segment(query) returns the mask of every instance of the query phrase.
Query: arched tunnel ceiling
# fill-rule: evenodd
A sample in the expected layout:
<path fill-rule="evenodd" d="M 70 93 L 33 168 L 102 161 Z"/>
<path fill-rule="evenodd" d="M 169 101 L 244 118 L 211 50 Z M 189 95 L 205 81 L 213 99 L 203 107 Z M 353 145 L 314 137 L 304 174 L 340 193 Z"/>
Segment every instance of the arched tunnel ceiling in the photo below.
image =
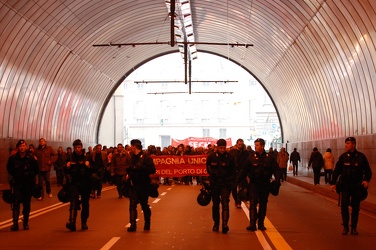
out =
<path fill-rule="evenodd" d="M 224 56 L 237 63 L 258 78 L 270 95 L 278 110 L 283 128 L 283 136 L 291 142 L 335 138 L 355 134 L 371 134 L 376 132 L 375 78 L 376 1 L 372 0 L 226 0 L 190 0 L 195 39 L 199 42 L 224 43 L 253 43 L 254 47 L 222 46 L 197 44 L 198 54 L 203 51 Z M 177 51 L 177 46 L 166 45 L 109 47 L 93 47 L 94 44 L 163 42 L 170 42 L 170 21 L 164 0 L 66 0 L 32 1 L 0 0 L 0 111 L 4 121 L 0 125 L 0 138 L 38 138 L 42 136 L 52 141 L 71 141 L 77 138 L 90 142 L 95 141 L 100 120 L 108 99 L 123 79 L 139 65 L 157 56 Z"/>

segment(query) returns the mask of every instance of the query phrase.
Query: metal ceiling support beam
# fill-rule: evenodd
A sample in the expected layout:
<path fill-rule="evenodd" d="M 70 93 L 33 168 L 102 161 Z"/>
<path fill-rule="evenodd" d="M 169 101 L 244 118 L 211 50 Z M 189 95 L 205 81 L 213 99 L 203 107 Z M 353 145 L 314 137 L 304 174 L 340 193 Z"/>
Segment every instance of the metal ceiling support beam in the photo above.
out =
<path fill-rule="evenodd" d="M 188 60 L 187 55 L 188 53 L 187 48 L 187 44 L 184 44 L 184 63 L 185 79 L 185 84 L 187 84 L 187 62 Z"/>
<path fill-rule="evenodd" d="M 108 47 L 114 46 L 119 47 L 119 48 L 123 46 L 131 46 L 136 47 L 134 46 L 154 45 L 170 45 L 170 42 L 147 42 L 145 43 L 118 43 L 98 44 L 91 45 L 94 47 L 105 47 L 110 46 Z M 175 44 L 179 44 L 196 45 L 205 45 L 222 46 L 241 47 L 246 47 L 246 48 L 254 46 L 253 44 L 232 43 L 223 43 L 203 42 L 175 42 Z"/>
<path fill-rule="evenodd" d="M 173 47 L 174 47 L 175 43 L 175 33 L 174 29 L 175 17 L 175 0 L 171 0 L 170 5 L 171 24 L 170 25 L 170 41 L 171 39 L 170 46 Z"/>
<path fill-rule="evenodd" d="M 192 85 L 191 82 L 192 68 L 191 63 L 192 65 L 192 61 L 190 58 L 189 63 L 189 93 L 190 95 L 192 93 L 191 89 Z"/>
<path fill-rule="evenodd" d="M 185 83 L 185 81 L 169 80 L 159 80 L 155 81 L 134 81 L 134 83 L 138 84 L 143 83 L 147 84 L 152 83 Z M 203 80 L 191 80 L 191 82 L 202 83 L 202 82 L 209 83 L 234 83 L 239 81 L 234 81 L 228 80 L 230 81 L 216 80 L 211 80 L 207 81 Z"/>
<path fill-rule="evenodd" d="M 167 94 L 188 94 L 186 93 L 192 94 L 188 92 L 150 92 L 146 94 L 155 94 L 153 95 L 162 94 L 160 95 Z M 198 94 L 233 94 L 233 92 L 193 92 L 191 93 Z"/>

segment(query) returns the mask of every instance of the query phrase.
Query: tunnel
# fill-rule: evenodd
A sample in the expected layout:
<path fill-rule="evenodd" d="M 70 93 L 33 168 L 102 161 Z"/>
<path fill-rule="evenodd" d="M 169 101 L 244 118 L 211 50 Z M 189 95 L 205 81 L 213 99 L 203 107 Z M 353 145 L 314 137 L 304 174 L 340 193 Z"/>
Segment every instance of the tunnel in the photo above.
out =
<path fill-rule="evenodd" d="M 6 182 L 7 178 L 5 166 L 11 150 L 20 138 L 35 143 L 43 136 L 51 146 L 70 145 L 77 137 L 88 144 L 97 143 L 101 120 L 112 95 L 127 76 L 146 62 L 163 55 L 179 51 L 187 64 L 202 52 L 214 54 L 227 58 L 245 69 L 258 79 L 271 98 L 279 115 L 284 143 L 290 148 L 298 147 L 304 159 L 308 158 L 313 146 L 323 150 L 330 146 L 337 157 L 344 149 L 344 139 L 349 136 L 357 137 L 357 148 L 367 155 L 371 168 L 375 171 L 376 157 L 373 153 L 376 147 L 375 62 L 376 54 L 376 2 L 371 0 L 251 0 L 243 1 L 147 0 L 143 1 L 97 0 L 6 1 L 0 0 L 0 112 L 2 119 L 0 126 L 0 182 Z M 376 191 L 371 185 L 370 192 Z"/>

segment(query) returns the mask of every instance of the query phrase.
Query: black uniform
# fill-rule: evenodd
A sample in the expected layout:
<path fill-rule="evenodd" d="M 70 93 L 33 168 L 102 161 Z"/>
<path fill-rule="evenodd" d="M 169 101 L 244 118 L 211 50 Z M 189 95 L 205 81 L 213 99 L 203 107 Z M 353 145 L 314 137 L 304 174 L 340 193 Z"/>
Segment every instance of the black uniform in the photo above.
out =
<path fill-rule="evenodd" d="M 129 206 L 130 220 L 131 225 L 128 229 L 128 231 L 136 231 L 137 209 L 137 204 L 140 203 L 142 209 L 144 214 L 144 230 L 150 230 L 150 225 L 151 211 L 148 202 L 149 193 L 150 189 L 150 181 L 151 183 L 150 175 L 155 174 L 156 170 L 154 163 L 151 157 L 141 151 L 137 154 L 132 153 L 129 167 L 126 169 L 128 176 L 130 184 L 130 202 Z"/>
<path fill-rule="evenodd" d="M 74 231 L 76 230 L 76 223 L 77 211 L 81 209 L 80 205 L 82 205 L 81 216 L 81 221 L 82 229 L 84 230 L 88 229 L 86 224 L 89 216 L 89 203 L 91 188 L 91 168 L 86 166 L 84 162 L 88 161 L 87 157 L 83 151 L 80 155 L 73 152 L 71 156 L 70 163 L 70 168 L 66 167 L 65 170 L 67 186 L 70 196 L 70 209 L 69 222 L 65 225 L 69 230 Z"/>
<path fill-rule="evenodd" d="M 247 151 L 245 148 L 241 150 L 237 149 L 231 149 L 229 153 L 234 157 L 235 161 L 235 176 L 238 176 L 242 167 L 244 166 L 250 153 L 251 152 Z M 231 192 L 237 207 L 240 207 L 241 201 L 238 196 L 238 185 L 234 185 L 234 186 Z"/>
<path fill-rule="evenodd" d="M 270 183 L 273 174 L 276 181 L 280 181 L 279 174 L 279 168 L 275 158 L 271 155 L 264 151 L 260 154 L 256 152 L 250 154 L 247 160 L 247 164 L 245 166 L 242 170 L 240 174 L 238 182 L 243 180 L 247 175 L 250 181 L 249 185 L 250 201 L 249 218 L 250 216 L 250 226 L 246 228 L 253 231 L 257 230 L 256 225 L 258 219 L 258 229 L 265 230 L 264 221 L 266 215 L 268 198 L 270 190 Z M 257 212 L 257 204 L 259 204 L 259 208 Z"/>
<path fill-rule="evenodd" d="M 29 229 L 28 224 L 29 218 L 32 193 L 34 189 L 36 182 L 36 176 L 37 176 L 39 167 L 37 162 L 33 155 L 28 153 L 23 157 L 18 153 L 10 157 L 7 163 L 7 170 L 11 178 L 11 186 L 13 194 L 12 209 L 13 225 L 10 229 L 14 231 L 18 230 L 18 222 L 20 210 L 20 204 L 23 203 L 23 208 L 22 212 L 23 216 L 23 226 L 25 230 Z"/>
<path fill-rule="evenodd" d="M 220 202 L 222 205 L 222 233 L 227 233 L 228 229 L 229 212 L 229 208 L 230 196 L 231 191 L 235 185 L 235 160 L 233 156 L 227 152 L 221 154 L 218 152 L 214 152 L 208 156 L 206 165 L 209 176 L 212 199 L 213 204 L 212 207 L 212 217 L 214 222 L 213 231 L 218 231 L 220 222 Z"/>
<path fill-rule="evenodd" d="M 356 231 L 358 221 L 360 205 L 360 196 L 358 192 L 361 187 L 363 181 L 369 182 L 372 176 L 372 172 L 369 164 L 367 159 L 365 155 L 355 149 L 355 152 L 348 152 L 344 153 L 340 156 L 333 173 L 333 177 L 331 183 L 332 185 L 336 184 L 337 179 L 341 174 L 341 184 L 342 194 L 341 209 L 342 219 L 344 228 L 348 233 L 349 223 L 349 212 L 348 208 L 350 204 L 352 208 L 351 219 L 351 223 L 352 233 Z"/>

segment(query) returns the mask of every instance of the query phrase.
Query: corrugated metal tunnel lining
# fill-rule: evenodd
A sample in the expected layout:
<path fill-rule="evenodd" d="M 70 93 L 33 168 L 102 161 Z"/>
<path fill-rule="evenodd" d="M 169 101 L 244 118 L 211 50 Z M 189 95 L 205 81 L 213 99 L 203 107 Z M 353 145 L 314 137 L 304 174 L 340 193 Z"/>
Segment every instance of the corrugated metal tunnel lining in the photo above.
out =
<path fill-rule="evenodd" d="M 375 111 L 375 88 L 373 82 L 376 78 L 375 67 L 376 61 L 376 5 L 376 1 L 336 0 L 289 0 L 217 1 L 191 0 L 191 7 L 195 38 L 198 42 L 229 43 L 253 43 L 253 47 L 240 47 L 197 45 L 198 52 L 203 51 L 219 54 L 239 64 L 258 78 L 270 95 L 279 113 L 284 138 L 292 142 L 319 140 L 357 134 L 372 134 L 376 132 Z M 170 25 L 165 0 L 130 1 L 116 0 L 101 1 L 97 0 L 63 1 L 10 1 L 0 0 L 0 110 L 3 120 L 0 124 L 0 138 L 25 138 L 35 139 L 42 136 L 51 141 L 71 141 L 77 138 L 91 142 L 95 141 L 102 112 L 109 97 L 125 77 L 138 65 L 159 55 L 177 51 L 177 46 L 173 47 L 167 45 L 111 47 L 96 48 L 92 44 L 151 42 L 166 42 L 170 40 Z"/>

